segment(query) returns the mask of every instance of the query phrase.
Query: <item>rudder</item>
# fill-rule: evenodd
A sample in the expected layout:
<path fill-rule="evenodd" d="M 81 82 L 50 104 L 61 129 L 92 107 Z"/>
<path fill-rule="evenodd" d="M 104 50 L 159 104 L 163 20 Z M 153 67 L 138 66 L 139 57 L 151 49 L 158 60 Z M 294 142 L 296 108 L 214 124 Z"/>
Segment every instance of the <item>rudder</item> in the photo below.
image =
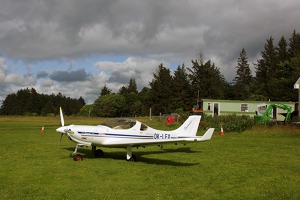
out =
<path fill-rule="evenodd" d="M 199 125 L 200 124 L 201 116 L 195 115 L 191 116 L 189 116 L 189 117 L 179 128 L 174 131 L 175 132 L 178 134 L 178 137 L 192 137 L 196 136 Z"/>

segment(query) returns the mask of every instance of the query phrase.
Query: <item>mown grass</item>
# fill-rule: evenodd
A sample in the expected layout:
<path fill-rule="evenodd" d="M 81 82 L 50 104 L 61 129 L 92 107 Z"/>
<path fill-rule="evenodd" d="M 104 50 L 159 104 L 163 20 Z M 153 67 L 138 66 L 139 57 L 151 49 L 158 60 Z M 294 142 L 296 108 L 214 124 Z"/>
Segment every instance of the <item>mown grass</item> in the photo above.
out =
<path fill-rule="evenodd" d="M 133 149 L 139 161 L 135 163 L 125 161 L 125 149 L 117 149 L 103 148 L 105 154 L 104 158 L 96 159 L 91 156 L 91 149 L 83 148 L 78 151 L 85 156 L 83 162 L 75 162 L 68 156 L 74 149 L 75 144 L 64 137 L 60 149 L 58 146 L 60 135 L 54 131 L 59 125 L 59 117 L 52 118 L 34 117 L 0 117 L 0 156 L 1 162 L 0 181 L 0 199 L 300 199 L 300 130 L 286 127 L 263 128 L 259 127 L 242 133 L 229 133 L 225 132 L 225 136 L 220 136 L 217 130 L 212 139 L 207 142 L 192 144 L 186 146 L 169 144 L 162 149 L 156 146 L 150 146 L 145 148 Z M 91 118 L 65 118 L 66 123 L 85 124 L 98 124 L 105 119 Z M 176 128 L 177 124 L 167 128 L 164 123 L 144 118 L 142 121 L 157 128 L 167 129 Z M 45 134 L 40 133 L 41 126 L 45 126 Z M 205 130 L 200 130 L 199 135 L 203 134 Z"/>

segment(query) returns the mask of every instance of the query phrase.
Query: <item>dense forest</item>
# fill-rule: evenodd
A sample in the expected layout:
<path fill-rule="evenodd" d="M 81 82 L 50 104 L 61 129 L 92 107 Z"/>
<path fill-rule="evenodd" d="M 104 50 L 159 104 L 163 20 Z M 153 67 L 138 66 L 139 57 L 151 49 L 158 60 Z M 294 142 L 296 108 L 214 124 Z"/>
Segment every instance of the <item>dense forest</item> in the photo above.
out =
<path fill-rule="evenodd" d="M 56 115 L 59 111 L 59 107 L 63 107 L 66 115 L 72 115 L 77 114 L 80 110 L 85 104 L 85 100 L 81 97 L 78 99 L 73 99 L 69 97 L 66 97 L 59 93 L 56 95 L 52 94 L 50 95 L 37 93 L 34 88 L 28 89 L 27 87 L 26 89 L 22 89 L 13 94 L 9 94 L 5 99 L 2 104 L 0 111 L 0 115 L 43 115 L 41 116 L 50 115 Z"/>
<path fill-rule="evenodd" d="M 263 101 L 267 100 L 278 101 L 298 101 L 297 91 L 292 88 L 294 84 L 300 75 L 300 34 L 294 30 L 289 39 L 287 40 L 282 36 L 276 46 L 273 37 L 268 38 L 261 53 L 261 58 L 255 63 L 255 76 L 252 76 L 248 61 L 246 48 L 242 48 L 237 58 L 236 69 L 236 74 L 232 83 L 227 82 L 217 66 L 210 60 L 205 61 L 202 54 L 199 54 L 197 59 L 191 61 L 192 65 L 189 69 L 183 64 L 175 69 L 173 73 L 161 64 L 158 66 L 148 87 L 144 87 L 141 91 L 138 91 L 135 79 L 131 78 L 127 86 L 121 87 L 117 93 L 113 93 L 106 85 L 101 88 L 99 96 L 92 105 L 85 105 L 83 98 L 77 100 L 64 97 L 60 94 L 56 95 L 40 95 L 33 89 L 20 90 L 15 94 L 11 94 L 7 96 L 2 105 L 0 112 L 3 115 L 15 115 L 33 113 L 40 115 L 45 115 L 49 113 L 57 114 L 59 106 L 63 106 L 67 115 L 76 114 L 88 116 L 103 116 L 108 117 L 125 116 L 148 115 L 150 107 L 154 116 L 160 113 L 167 113 L 185 111 L 192 109 L 197 102 L 198 92 L 200 98 L 252 100 L 256 100 Z"/>

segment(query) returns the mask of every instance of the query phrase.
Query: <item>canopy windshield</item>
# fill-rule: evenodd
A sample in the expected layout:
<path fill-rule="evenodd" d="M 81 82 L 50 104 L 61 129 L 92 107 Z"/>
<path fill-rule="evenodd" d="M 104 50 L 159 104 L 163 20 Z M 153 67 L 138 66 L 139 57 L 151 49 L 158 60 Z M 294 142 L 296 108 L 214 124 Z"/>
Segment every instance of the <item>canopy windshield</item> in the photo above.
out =
<path fill-rule="evenodd" d="M 120 118 L 115 118 L 117 119 L 112 119 L 102 123 L 101 125 L 100 123 L 100 125 L 109 127 L 113 129 L 127 129 L 131 128 L 136 124 L 136 120 Z"/>

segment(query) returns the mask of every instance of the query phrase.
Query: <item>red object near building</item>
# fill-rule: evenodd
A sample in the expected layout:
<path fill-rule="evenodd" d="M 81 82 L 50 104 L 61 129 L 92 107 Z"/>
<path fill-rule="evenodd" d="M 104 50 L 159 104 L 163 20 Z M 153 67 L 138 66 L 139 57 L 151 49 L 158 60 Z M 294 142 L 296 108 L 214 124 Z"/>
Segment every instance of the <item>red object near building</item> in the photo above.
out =
<path fill-rule="evenodd" d="M 168 125 L 174 123 L 176 121 L 174 116 L 169 116 L 166 121 L 167 126 Z"/>

